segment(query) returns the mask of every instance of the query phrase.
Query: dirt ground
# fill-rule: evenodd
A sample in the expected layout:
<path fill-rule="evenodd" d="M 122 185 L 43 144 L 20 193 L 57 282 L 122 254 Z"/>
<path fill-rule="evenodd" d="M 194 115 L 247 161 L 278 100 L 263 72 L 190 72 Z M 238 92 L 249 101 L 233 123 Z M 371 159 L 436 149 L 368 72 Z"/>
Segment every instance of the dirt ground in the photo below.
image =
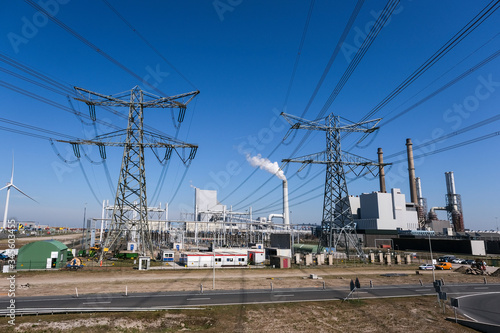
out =
<path fill-rule="evenodd" d="M 412 332 L 418 330 L 424 332 L 474 332 L 457 324 L 445 320 L 446 317 L 454 317 L 453 310 L 447 305 L 444 314 L 437 302 L 436 297 L 377 299 L 345 302 L 339 301 L 225 306 L 185 310 L 172 310 L 156 312 L 78 314 L 17 317 L 14 329 L 8 325 L 7 318 L 0 318 L 0 332 L 111 332 L 175 332 L 194 331 L 221 332 L 384 332 Z M 126 287 L 129 293 L 183 290 L 198 290 L 202 283 L 207 290 L 212 288 L 213 270 L 161 270 L 139 271 L 124 267 L 108 268 L 76 271 L 36 271 L 16 273 L 16 297 L 48 295 L 74 294 L 77 287 L 79 295 L 91 293 L 103 294 L 124 292 Z M 350 280 L 358 277 L 362 287 L 372 285 L 416 284 L 423 283 L 429 285 L 433 280 L 431 271 L 416 271 L 417 266 L 391 266 L 366 265 L 357 267 L 339 266 L 323 266 L 311 268 L 273 269 L 268 268 L 234 269 L 216 269 L 216 290 L 245 289 L 269 289 L 272 282 L 274 288 L 316 287 L 322 288 L 323 281 L 327 287 L 349 289 Z M 464 274 L 452 271 L 436 271 L 436 278 L 442 279 L 447 283 L 484 283 L 484 277 Z M 7 279 L 1 279 L 0 292 L 3 297 L 7 294 Z M 488 283 L 500 283 L 500 277 L 486 276 Z M 320 279 L 314 280 L 309 278 L 310 274 L 317 274 Z"/>
<path fill-rule="evenodd" d="M 453 310 L 447 307 L 444 314 L 435 297 L 409 298 L 379 299 L 343 302 L 339 301 L 297 303 L 242 305 L 211 307 L 199 309 L 149 312 L 106 313 L 34 316 L 17 317 L 15 327 L 8 327 L 7 318 L 0 318 L 0 332 L 82 332 L 86 333 L 131 332 L 178 332 L 195 331 L 218 332 L 260 332 L 264 333 L 313 332 L 321 333 L 334 332 L 368 332 L 379 333 L 402 332 L 476 332 L 444 319 L 453 316 Z"/>

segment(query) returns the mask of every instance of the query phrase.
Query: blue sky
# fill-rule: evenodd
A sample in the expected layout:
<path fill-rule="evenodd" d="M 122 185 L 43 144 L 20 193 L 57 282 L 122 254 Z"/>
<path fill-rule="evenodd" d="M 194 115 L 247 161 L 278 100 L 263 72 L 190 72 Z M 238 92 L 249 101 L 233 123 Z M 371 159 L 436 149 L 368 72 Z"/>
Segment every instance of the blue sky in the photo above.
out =
<path fill-rule="evenodd" d="M 278 113 L 302 114 L 329 60 L 355 6 L 355 2 L 315 0 L 288 100 L 286 96 L 310 6 L 310 1 L 259 1 L 237 0 L 203 1 L 107 1 L 159 52 L 160 57 L 102 1 L 53 0 L 44 2 L 57 19 L 122 65 L 123 69 L 44 16 L 25 1 L 2 2 L 0 50 L 3 55 L 50 77 L 68 89 L 77 86 L 105 94 L 112 94 L 128 90 L 137 85 L 156 94 L 171 95 L 196 90 L 201 92 L 190 105 L 177 138 L 199 145 L 198 153 L 184 177 L 185 168 L 175 155 L 166 170 L 166 178 L 156 201 L 153 197 L 163 168 L 149 151 L 146 155 L 147 188 L 151 206 L 170 201 L 170 218 L 177 219 L 181 211 L 193 212 L 194 187 L 218 190 L 221 202 L 243 212 L 251 206 L 257 216 L 280 211 L 280 205 L 264 208 L 281 198 L 280 181 L 262 170 L 255 171 L 246 161 L 245 152 L 262 155 L 275 162 L 289 157 L 306 131 L 300 131 L 290 144 L 278 146 L 289 128 Z M 383 118 L 380 130 L 360 147 L 352 147 L 358 136 L 350 134 L 342 144 L 353 153 L 375 160 L 378 147 L 382 147 L 386 156 L 404 151 L 406 137 L 418 144 L 458 131 L 497 115 L 500 98 L 500 69 L 498 59 L 494 59 L 455 84 L 386 125 L 386 121 L 413 105 L 499 50 L 499 10 L 485 21 L 374 116 Z M 354 121 L 360 120 L 487 5 L 489 1 L 414 1 L 402 0 L 342 89 L 328 111 Z M 100 217 L 100 202 L 105 199 L 113 201 L 122 153 L 121 148 L 108 148 L 106 164 L 111 178 L 108 182 L 105 166 L 91 163 L 101 161 L 97 149 L 87 148 L 89 159 L 83 158 L 80 163 L 66 164 L 58 157 L 49 141 L 0 130 L 1 146 L 0 180 L 9 181 L 12 151 L 15 156 L 15 184 L 41 203 L 37 204 L 13 192 L 8 215 L 22 220 L 33 220 L 42 224 L 81 226 L 86 202 L 89 216 Z M 445 171 L 454 171 L 457 191 L 461 195 L 466 229 L 496 229 L 496 217 L 500 217 L 497 170 L 500 160 L 498 147 L 500 135 L 476 143 L 430 155 L 416 160 L 416 175 L 422 179 L 423 192 L 429 207 L 445 205 Z M 2 86 L 2 118 L 81 138 L 89 138 L 113 130 L 104 126 L 83 123 L 73 114 Z M 345 71 L 386 1 L 366 1 L 305 117 L 315 119 Z M 312 166 L 295 175 L 300 165 L 291 165 L 284 171 L 289 179 L 291 223 L 320 223 L 323 200 L 324 166 Z M 69 108 L 68 98 L 0 70 L 0 80 L 10 88 L 17 87 Z M 415 155 L 435 151 L 498 131 L 500 121 L 492 121 L 485 125 L 415 151 Z M 147 110 L 145 122 L 167 134 L 176 135 L 169 110 Z M 395 163 L 387 172 L 387 186 L 400 188 L 409 198 L 407 164 Z M 300 156 L 325 150 L 324 133 L 314 132 L 294 156 Z M 368 177 L 349 182 L 349 192 L 354 195 L 378 190 L 378 180 Z M 124 127 L 124 120 L 98 107 L 97 118 Z M 66 160 L 74 160 L 70 146 L 58 143 L 54 146 Z M 0 68 L 40 81 L 2 61 Z M 86 114 L 88 110 L 82 102 L 72 101 L 75 110 Z M 396 162 L 404 158 L 404 154 L 385 161 Z M 0 194 L 0 204 L 4 207 L 5 191 Z M 2 122 L 0 126 L 19 128 Z M 125 114 L 128 110 L 116 109 Z"/>

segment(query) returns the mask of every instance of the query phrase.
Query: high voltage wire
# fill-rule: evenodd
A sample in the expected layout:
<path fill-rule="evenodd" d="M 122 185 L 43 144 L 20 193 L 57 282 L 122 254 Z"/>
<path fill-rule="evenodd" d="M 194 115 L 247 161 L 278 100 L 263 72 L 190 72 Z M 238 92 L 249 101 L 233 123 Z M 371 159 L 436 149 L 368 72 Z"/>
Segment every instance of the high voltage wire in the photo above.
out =
<path fill-rule="evenodd" d="M 416 159 L 436 154 L 444 152 L 450 150 L 458 148 L 474 143 L 486 140 L 497 136 L 500 135 L 499 131 L 491 133 L 459 143 L 446 147 L 425 153 L 420 154 L 414 156 L 414 159 Z M 403 159 L 392 162 L 392 164 L 394 164 L 401 163 L 407 161 L 407 159 Z"/>
<path fill-rule="evenodd" d="M 51 78 L 37 70 L 32 67 L 23 64 L 1 53 L 0 54 L 0 61 L 1 61 L 28 74 L 37 78 L 55 87 L 55 89 L 41 83 L 37 83 L 37 82 L 26 77 L 11 71 L 4 69 L 0 68 L 0 70 L 26 81 L 39 86 L 46 89 L 67 97 L 69 95 L 75 95 L 74 89 L 69 85 L 67 86 Z M 128 120 L 128 116 L 110 107 L 106 106 L 102 106 L 103 109 L 123 119 Z M 165 133 L 147 124 L 144 124 L 144 127 L 150 130 L 160 134 L 165 134 Z"/>
<path fill-rule="evenodd" d="M 358 49 L 353 59 L 350 63 L 322 108 L 315 119 L 319 119 L 323 117 L 343 88 L 363 58 L 364 56 L 375 40 L 398 4 L 399 4 L 399 0 L 389 0 L 365 39 L 362 44 Z M 290 158 L 297 153 L 313 132 L 308 131 L 304 136 L 290 155 Z"/>
<path fill-rule="evenodd" d="M 351 15 L 341 36 L 333 52 L 327 65 L 324 70 L 322 75 L 319 81 L 316 86 L 315 90 L 312 95 L 303 113 L 304 114 L 306 113 L 310 105 L 316 96 L 317 93 L 328 73 L 342 45 L 343 44 L 348 33 L 352 28 L 352 26 L 363 4 L 364 0 L 359 0 Z M 254 175 L 259 171 L 256 169 L 251 172 L 251 174 L 244 179 L 238 186 L 221 200 L 222 202 L 228 198 L 238 190 Z M 270 154 L 267 155 L 269 159 L 278 149 L 283 143 L 283 141 L 280 141 L 277 146 L 274 147 Z M 266 184 L 275 176 L 270 176 L 265 184 Z M 252 195 L 256 193 L 255 190 Z"/>
<path fill-rule="evenodd" d="M 434 97 L 438 94 L 455 84 L 476 71 L 493 60 L 497 58 L 500 54 L 500 50 L 498 50 L 472 67 L 467 70 L 444 85 L 408 108 L 400 112 L 396 115 L 381 124 L 380 127 L 382 127 L 402 116 L 428 100 Z M 476 52 L 484 46 L 495 38 L 500 35 L 500 32 L 491 39 L 473 52 L 467 57 L 456 65 L 461 63 L 470 56 Z M 442 77 L 445 73 L 438 78 L 438 79 Z M 456 67 L 455 65 L 452 69 Z"/>
<path fill-rule="evenodd" d="M 45 9 L 36 3 L 31 0 L 25 0 L 25 2 L 36 10 L 43 13 L 51 20 L 63 29 L 69 33 L 81 42 L 111 62 L 130 75 L 139 81 L 144 83 L 162 95 L 166 95 L 157 88 L 146 81 L 143 80 L 140 76 L 107 53 L 84 37 L 45 10 Z"/>
<path fill-rule="evenodd" d="M 433 140 L 417 145 L 413 145 L 414 152 L 421 148 L 423 148 L 436 143 L 481 127 L 492 123 L 500 120 L 500 115 L 494 116 L 474 124 L 464 128 L 464 129 L 447 134 Z M 466 145 L 491 138 L 497 136 L 499 132 L 495 132 L 493 133 L 450 146 L 442 148 L 441 149 L 426 153 L 424 153 L 414 157 L 415 159 L 427 156 L 457 148 Z M 405 154 L 407 150 L 402 150 L 402 151 L 389 155 L 384 156 L 387 161 L 394 157 Z M 268 208 L 275 207 L 274 203 L 260 209 L 254 210 L 254 213 Z M 401 163 L 408 160 L 406 159 L 402 159 L 391 163 L 396 164 Z M 323 184 L 317 187 L 310 191 L 313 191 L 325 186 Z M 322 173 L 317 173 L 319 174 L 314 175 L 310 180 L 314 179 Z"/>
<path fill-rule="evenodd" d="M 372 117 L 404 90 L 444 56 L 480 25 L 492 14 L 497 10 L 500 2 L 500 0 L 493 0 L 471 20 L 439 49 L 419 67 L 370 111 L 359 121 L 364 121 Z"/>
<path fill-rule="evenodd" d="M 309 25 L 313 10 L 315 2 L 315 0 L 311 0 L 306 20 L 298 50 L 294 64 L 291 77 L 288 86 L 283 105 L 283 109 L 287 105 L 289 97 L 294 80 L 295 76 L 298 66 L 303 47 L 306 37 Z"/>
<path fill-rule="evenodd" d="M 26 124 L 11 120 L 4 118 L 0 118 L 0 122 L 3 122 L 12 125 L 21 127 L 35 131 L 41 132 L 47 134 L 54 135 L 72 140 L 76 139 L 76 137 L 68 135 L 53 131 L 38 127 L 31 125 Z"/>
<path fill-rule="evenodd" d="M 321 87 L 334 62 L 344 43 L 347 36 L 351 30 L 354 23 L 363 5 L 364 0 L 358 0 L 358 1 L 347 23 L 327 64 L 323 72 L 321 77 L 317 83 L 315 88 L 307 104 L 300 117 L 304 117 L 308 111 L 310 107 Z"/>
<path fill-rule="evenodd" d="M 172 63 L 167 60 L 165 56 L 160 52 L 128 21 L 106 0 L 102 0 L 118 17 L 121 20 L 142 40 L 149 47 L 167 64 L 181 77 L 189 84 L 193 87 L 193 88 L 198 90 L 194 84 L 175 67 Z"/>
<path fill-rule="evenodd" d="M 470 21 L 444 45 L 429 59 L 422 65 L 388 96 L 373 109 L 372 111 L 362 118 L 362 121 L 366 120 L 383 107 L 400 93 L 439 60 L 455 46 L 459 43 L 473 31 L 493 13 L 498 7 L 499 0 L 497 0 L 495 4 L 492 4 L 496 1 L 492 1 L 485 8 Z M 319 115 L 321 117 L 329 107 L 335 98 L 336 89 L 334 90 Z M 311 133 L 307 132 L 292 154 L 295 154 L 305 142 Z M 493 59 L 487 59 L 484 61 L 488 62 Z M 360 54 L 360 51 L 363 47 L 362 45 L 358 51 Z M 345 75 L 349 72 L 349 68 L 344 74 Z M 341 80 L 337 86 L 342 82 L 342 78 Z M 379 17 L 383 16 L 383 12 Z M 485 64 L 484 62 L 481 66 Z M 389 5 L 389 2 L 386 7 Z M 368 36 L 365 41 L 368 39 Z"/>
<path fill-rule="evenodd" d="M 60 104 L 56 102 L 41 96 L 4 81 L 0 80 L 0 85 L 6 88 L 29 97 L 37 100 L 46 104 L 53 106 L 62 110 L 76 115 L 76 116 L 85 118 L 91 120 L 90 116 L 84 114 L 80 112 Z M 113 124 L 104 121 L 96 120 L 96 122 L 108 127 L 116 129 L 120 129 L 119 127 Z"/>
<path fill-rule="evenodd" d="M 493 60 L 500 56 L 500 50 L 495 52 L 475 65 L 456 77 L 445 84 L 409 107 L 401 111 L 397 114 L 388 120 L 383 123 L 379 126 L 381 128 L 385 126 L 407 113 L 413 110 L 435 96 L 444 91 L 476 71 Z M 470 54 L 456 65 L 452 69 L 476 52 L 492 40 L 497 37 L 500 33 L 499 33 L 487 42 Z M 353 144 L 350 149 L 356 146 L 363 148 L 365 148 L 373 142 L 373 138 L 370 142 L 361 147 L 359 144 Z M 374 139 L 379 133 L 378 131 L 374 133 L 373 137 Z M 425 89 L 424 87 L 419 93 Z M 441 78 L 444 74 L 439 77 Z"/>
<path fill-rule="evenodd" d="M 468 145 L 479 142 L 499 136 L 500 136 L 500 132 L 498 131 L 468 140 L 462 142 L 429 152 L 420 154 L 414 156 L 414 159 L 417 159 L 437 154 L 444 152 L 462 147 Z M 325 186 L 323 184 L 309 191 L 291 199 L 290 200 L 291 202 L 294 201 L 298 198 L 308 194 L 313 191 L 318 190 Z M 293 204 L 297 206 L 315 199 L 323 196 L 323 193 Z M 272 206 L 255 210 L 253 212 L 259 212 L 263 214 L 270 212 L 273 210 L 264 211 L 262 210 L 275 207 L 279 208 L 280 204 Z M 396 164 L 407 162 L 406 158 L 391 162 L 393 165 Z M 348 183 L 355 180 L 348 181 Z"/>

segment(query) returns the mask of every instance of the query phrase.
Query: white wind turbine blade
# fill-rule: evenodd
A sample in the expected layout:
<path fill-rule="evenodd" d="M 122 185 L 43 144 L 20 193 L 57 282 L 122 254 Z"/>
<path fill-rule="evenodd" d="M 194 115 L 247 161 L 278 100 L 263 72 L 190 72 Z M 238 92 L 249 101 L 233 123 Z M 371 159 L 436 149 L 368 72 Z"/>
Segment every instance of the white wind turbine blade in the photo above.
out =
<path fill-rule="evenodd" d="M 12 162 L 12 166 L 11 177 L 10 184 L 13 184 L 14 166 L 14 155 L 13 153 Z"/>
<path fill-rule="evenodd" d="M 38 203 L 37 201 L 25 193 L 16 186 L 14 184 L 10 185 L 18 191 L 25 196 Z"/>
<path fill-rule="evenodd" d="M 12 185 L 10 183 L 8 184 L 2 188 L 1 187 L 0 191 L 4 189 L 9 187 L 10 186 Z"/>

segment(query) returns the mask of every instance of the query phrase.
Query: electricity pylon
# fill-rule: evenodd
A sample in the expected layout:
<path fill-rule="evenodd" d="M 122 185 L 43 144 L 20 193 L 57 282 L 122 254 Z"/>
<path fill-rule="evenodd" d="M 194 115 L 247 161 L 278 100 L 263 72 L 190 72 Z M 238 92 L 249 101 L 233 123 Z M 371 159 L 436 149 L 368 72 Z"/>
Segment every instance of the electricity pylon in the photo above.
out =
<path fill-rule="evenodd" d="M 79 145 L 97 145 L 102 159 L 106 158 L 105 146 L 112 146 L 124 147 L 122 162 L 111 223 L 101 249 L 100 260 L 102 260 L 106 247 L 108 251 L 119 250 L 128 241 L 137 242 L 139 254 L 153 256 L 153 247 L 148 221 L 144 148 L 151 148 L 160 162 L 167 160 L 171 157 L 172 151 L 181 148 L 191 148 L 188 158 L 184 158 L 178 153 L 184 163 L 194 158 L 198 147 L 192 144 L 188 144 L 170 137 L 144 130 L 144 108 L 177 108 L 181 111 L 177 120 L 181 123 L 184 117 L 187 105 L 200 91 L 196 91 L 168 97 L 159 97 L 143 91 L 137 86 L 131 90 L 112 96 L 100 94 L 82 88 L 74 87 L 81 97 L 75 99 L 88 104 L 92 120 L 96 121 L 95 106 L 116 106 L 129 108 L 127 129 L 98 136 L 91 140 L 61 141 L 71 143 L 76 157 L 80 158 Z M 166 148 L 165 154 L 162 160 L 153 148 Z"/>
<path fill-rule="evenodd" d="M 358 255 L 364 259 L 362 247 L 357 237 L 355 225 L 350 205 L 346 179 L 345 174 L 351 172 L 358 176 L 370 173 L 376 176 L 380 164 L 353 154 L 342 152 L 341 147 L 341 133 L 347 133 L 358 132 L 368 134 L 376 130 L 376 126 L 381 119 L 377 119 L 356 123 L 347 121 L 331 114 L 324 118 L 312 121 L 303 119 L 289 114 L 281 113 L 284 118 L 290 123 L 291 127 L 285 139 L 292 129 L 320 130 L 326 132 L 326 150 L 321 152 L 292 159 L 282 159 L 284 163 L 292 162 L 303 163 L 303 167 L 308 164 L 326 164 L 326 175 L 324 196 L 323 213 L 321 225 L 321 245 L 327 247 L 330 251 L 342 243 L 342 236 L 348 258 L 350 245 L 355 248 Z M 344 172 L 344 166 L 348 168 L 348 172 Z M 324 124 L 320 122 L 324 120 Z"/>

